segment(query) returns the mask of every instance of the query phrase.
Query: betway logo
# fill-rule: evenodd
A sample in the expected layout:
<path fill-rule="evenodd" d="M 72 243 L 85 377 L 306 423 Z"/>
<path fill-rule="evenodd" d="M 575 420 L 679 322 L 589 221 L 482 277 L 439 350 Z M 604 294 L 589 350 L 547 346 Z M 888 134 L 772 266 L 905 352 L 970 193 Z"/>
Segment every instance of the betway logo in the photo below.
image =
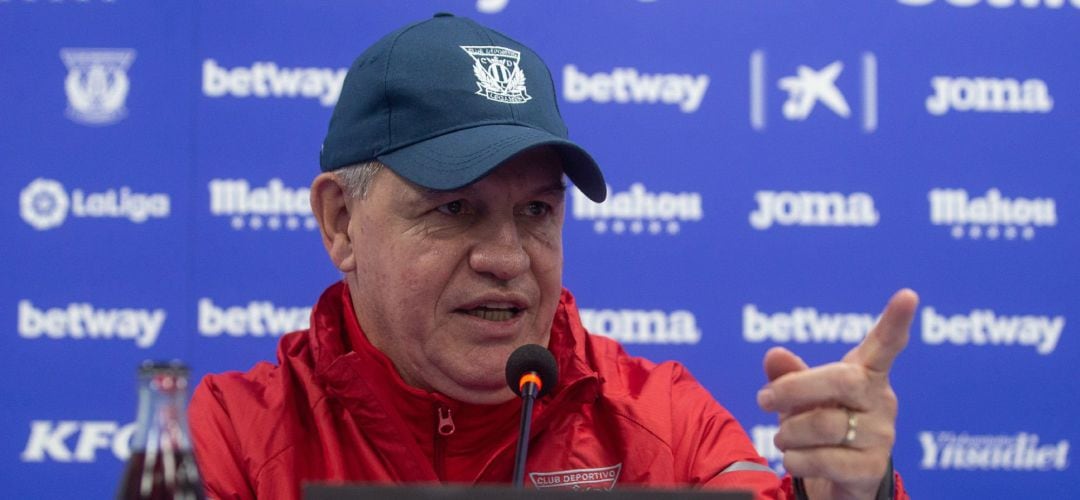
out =
<path fill-rule="evenodd" d="M 753 445 L 758 453 L 768 461 L 769 465 L 779 474 L 784 474 L 785 470 L 783 464 L 783 452 L 775 445 L 774 440 L 775 436 L 779 430 L 778 426 L 770 425 L 756 425 L 751 428 L 750 433 Z"/>
<path fill-rule="evenodd" d="M 20 214 L 26 223 L 38 230 L 50 229 L 62 225 L 69 214 L 78 218 L 123 218 L 135 223 L 142 223 L 151 218 L 164 218 L 170 215 L 170 197 L 163 193 L 138 193 L 127 186 L 98 192 L 88 192 L 77 188 L 68 193 L 60 182 L 51 179 L 37 178 L 25 187 L 20 194 Z"/>
<path fill-rule="evenodd" d="M 1062 316 L 1000 315 L 988 309 L 973 310 L 969 313 L 949 316 L 938 314 L 934 307 L 926 306 L 921 311 L 921 338 L 926 345 L 935 346 L 948 342 L 954 345 L 1034 347 L 1039 354 L 1048 355 L 1054 351 L 1062 334 L 1066 319 Z M 752 343 L 768 342 L 781 343 L 835 343 L 856 344 L 862 340 L 878 320 L 878 316 L 858 313 L 822 313 L 811 307 L 797 307 L 788 312 L 764 313 L 753 304 L 743 306 L 743 339 Z"/>
<path fill-rule="evenodd" d="M 859 343 L 876 323 L 877 318 L 869 314 L 845 313 L 821 313 L 811 307 L 798 307 L 789 312 L 779 312 L 771 314 L 763 313 L 753 304 L 748 304 L 743 307 L 743 337 L 747 342 L 756 343 L 768 341 L 778 343 L 841 343 L 854 344 Z"/>
<path fill-rule="evenodd" d="M 122 425 L 114 421 L 81 421 L 67 420 L 63 421 L 35 420 L 31 422 L 30 434 L 25 447 L 20 456 L 22 462 L 80 462 L 87 463 L 96 462 L 98 450 L 110 450 L 118 460 L 124 461 L 129 458 L 131 437 L 135 429 L 135 423 Z"/>
<path fill-rule="evenodd" d="M 923 452 L 920 468 L 927 470 L 992 470 L 1015 471 L 1063 471 L 1069 466 L 1068 457 L 1070 442 L 1063 439 L 1055 443 L 1040 444 L 1040 437 L 1035 433 L 1020 432 L 1014 435 L 970 435 L 966 433 L 942 432 L 919 432 L 918 437 Z"/>
<path fill-rule="evenodd" d="M 692 113 L 698 110 L 710 81 L 708 75 L 674 74 L 650 74 L 640 73 L 634 68 L 614 68 L 611 73 L 598 72 L 591 75 L 579 71 L 575 65 L 566 65 L 563 70 L 563 97 L 566 101 L 574 103 L 590 100 L 597 103 L 615 103 L 654 104 L 659 103 L 678 106 L 683 113 Z"/>
<path fill-rule="evenodd" d="M 696 324 L 695 316 L 690 311 L 678 310 L 669 313 L 658 310 L 639 310 L 583 309 L 579 311 L 583 324 L 590 333 L 610 337 L 624 344 L 697 344 L 701 338 L 701 333 Z"/>
<path fill-rule="evenodd" d="M 214 216 L 230 216 L 232 228 L 239 230 L 245 227 L 256 230 L 265 227 L 273 231 L 283 227 L 294 231 L 302 226 L 311 231 L 316 225 L 311 211 L 309 198 L 310 190 L 306 187 L 287 188 L 280 178 L 273 178 L 263 187 L 252 188 L 247 179 L 212 179 L 208 185 L 210 196 L 210 211 Z"/>
<path fill-rule="evenodd" d="M 953 226 L 952 234 L 955 239 L 965 236 L 963 225 L 971 225 L 967 233 L 974 240 L 984 235 L 989 239 L 995 239 L 1002 235 L 1007 239 L 1016 239 L 1018 228 L 1025 239 L 1031 240 L 1034 236 L 1034 227 L 1052 227 L 1057 225 L 1056 201 L 1051 198 L 1005 198 L 997 188 L 990 188 L 985 196 L 972 198 L 966 190 L 935 188 L 928 193 L 931 224 Z M 997 226 L 1004 226 L 1003 230 Z"/>
<path fill-rule="evenodd" d="M 141 348 L 149 348 L 156 342 L 166 318 L 165 309 L 99 309 L 87 303 L 74 303 L 62 308 L 38 309 L 28 300 L 20 300 L 18 304 L 18 332 L 21 337 L 27 339 L 37 339 L 43 336 L 58 340 L 70 338 L 77 340 L 110 340 L 114 339 L 134 341 L 135 345 Z"/>
<path fill-rule="evenodd" d="M 1054 351 L 1062 333 L 1065 322 L 1064 316 L 1053 317 L 1030 315 L 1000 316 L 990 309 L 974 310 L 967 314 L 960 314 L 949 316 L 939 315 L 933 307 L 925 307 L 922 311 L 922 340 L 929 345 L 940 345 L 946 342 L 956 345 L 995 346 L 1015 346 L 1034 347 L 1039 354 L 1048 355 Z"/>
<path fill-rule="evenodd" d="M 1017 5 L 1031 9 L 1042 7 L 1053 9 L 1059 9 L 1066 4 L 1066 0 L 986 0 L 986 4 L 994 8 L 1009 8 Z M 982 3 L 981 0 L 947 0 L 944 2 L 954 7 L 961 7 L 963 8 L 972 7 Z M 920 7 L 932 4 L 936 0 L 897 0 L 899 3 L 910 6 Z M 1074 7 L 1080 9 L 1080 0 L 1070 0 L 1067 2 Z"/>
<path fill-rule="evenodd" d="M 223 307 L 216 305 L 210 298 L 201 298 L 198 303 L 198 330 L 201 335 L 207 337 L 217 337 L 224 333 L 233 337 L 263 337 L 268 336 L 277 337 L 283 334 L 308 328 L 311 311 L 311 307 L 278 307 L 268 301 L 252 301 L 245 306 Z"/>
<path fill-rule="evenodd" d="M 607 189 L 610 194 L 604 202 L 598 204 L 590 200 L 578 190 L 573 190 L 573 206 L 572 213 L 575 220 L 594 220 L 594 231 L 601 234 L 610 230 L 617 235 L 626 232 L 637 234 L 645 232 L 656 235 L 666 231 L 669 235 L 680 232 L 680 222 L 697 221 L 703 219 L 702 198 L 700 193 L 692 192 L 673 193 L 669 192 L 654 193 L 647 190 L 642 183 L 633 183 L 627 191 L 614 192 L 609 185 Z"/>
<path fill-rule="evenodd" d="M 1053 100 L 1044 81 L 1037 79 L 1029 79 L 1022 82 L 1009 78 L 975 78 L 936 76 L 930 81 L 935 93 L 926 99 L 926 108 L 929 113 L 940 116 L 952 110 L 959 112 L 970 112 L 1049 113 L 1053 108 Z"/>
<path fill-rule="evenodd" d="M 313 67 L 281 68 L 274 62 L 255 62 L 249 67 L 235 67 L 230 69 L 221 66 L 213 59 L 205 59 L 203 63 L 202 89 L 205 96 L 217 98 L 227 95 L 239 98 L 300 98 L 317 99 L 324 106 L 332 106 L 337 102 L 348 68 L 317 68 Z"/>
<path fill-rule="evenodd" d="M 847 195 L 836 192 L 824 192 L 758 191 L 754 195 L 759 207 L 749 215 L 749 225 L 758 230 L 767 230 L 775 224 L 783 226 L 826 226 L 839 227 L 876 226 L 881 217 L 874 207 L 874 200 L 869 194 L 858 192 Z"/>

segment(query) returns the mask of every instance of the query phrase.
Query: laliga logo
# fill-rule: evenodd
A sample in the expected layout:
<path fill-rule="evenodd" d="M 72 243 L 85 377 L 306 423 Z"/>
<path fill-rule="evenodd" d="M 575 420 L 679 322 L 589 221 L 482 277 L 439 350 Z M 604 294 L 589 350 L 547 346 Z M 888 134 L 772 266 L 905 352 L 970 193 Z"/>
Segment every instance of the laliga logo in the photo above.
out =
<path fill-rule="evenodd" d="M 135 58 L 135 51 L 131 49 L 61 49 L 61 58 L 69 70 L 65 82 L 65 90 L 68 100 L 67 116 L 76 122 L 88 125 L 106 125 L 117 122 L 126 116 L 125 100 L 131 85 L 125 71 Z"/>
<path fill-rule="evenodd" d="M 59 226 L 65 221 L 70 209 L 70 215 L 79 218 L 125 218 L 135 223 L 142 223 L 151 218 L 164 218 L 170 215 L 170 198 L 165 193 L 138 193 L 125 186 L 118 189 L 109 189 L 103 192 L 85 192 L 81 189 L 73 189 L 70 196 L 59 182 L 51 179 L 37 178 L 20 192 L 20 215 L 26 223 L 38 230 L 46 230 Z"/>
<path fill-rule="evenodd" d="M 62 185 L 54 180 L 39 178 L 33 181 L 20 192 L 20 215 L 26 223 L 38 230 L 46 230 L 61 225 L 66 218 L 69 206 L 69 198 Z"/>

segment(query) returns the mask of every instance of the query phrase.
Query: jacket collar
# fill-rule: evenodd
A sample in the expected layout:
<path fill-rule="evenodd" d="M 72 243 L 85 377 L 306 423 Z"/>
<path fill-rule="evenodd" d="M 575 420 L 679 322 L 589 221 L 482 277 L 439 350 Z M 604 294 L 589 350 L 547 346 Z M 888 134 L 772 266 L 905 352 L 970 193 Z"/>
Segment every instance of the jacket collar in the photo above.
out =
<path fill-rule="evenodd" d="M 429 413 L 432 405 L 441 405 L 458 409 L 468 406 L 438 393 L 424 391 L 407 385 L 398 374 L 391 360 L 368 341 L 356 318 L 347 284 L 342 281 L 331 286 L 322 294 L 312 313 L 309 340 L 312 347 L 315 375 L 329 395 L 346 401 L 366 400 L 373 397 L 395 407 L 398 412 L 423 407 L 426 400 Z M 555 390 L 543 399 L 558 399 L 560 392 L 572 386 L 582 385 L 581 390 L 573 391 L 572 399 L 582 402 L 594 401 L 598 393 L 596 372 L 588 362 L 587 335 L 579 317 L 574 298 L 567 289 L 563 289 L 553 322 L 549 346 L 559 365 L 560 377 Z"/>

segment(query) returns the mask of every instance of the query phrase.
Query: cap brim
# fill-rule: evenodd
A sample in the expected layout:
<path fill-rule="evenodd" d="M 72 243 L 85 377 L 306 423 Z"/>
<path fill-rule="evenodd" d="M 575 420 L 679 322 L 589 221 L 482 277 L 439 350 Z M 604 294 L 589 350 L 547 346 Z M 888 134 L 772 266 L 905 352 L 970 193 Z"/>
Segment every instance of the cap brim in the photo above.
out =
<path fill-rule="evenodd" d="M 481 179 L 506 160 L 527 149 L 539 146 L 551 146 L 561 157 L 565 173 L 578 189 L 594 202 L 602 202 L 606 197 L 606 184 L 598 165 L 584 149 L 570 141 L 541 130 L 519 125 L 493 124 L 458 130 L 378 156 L 378 160 L 409 181 L 430 189 L 443 190 L 457 189 Z"/>

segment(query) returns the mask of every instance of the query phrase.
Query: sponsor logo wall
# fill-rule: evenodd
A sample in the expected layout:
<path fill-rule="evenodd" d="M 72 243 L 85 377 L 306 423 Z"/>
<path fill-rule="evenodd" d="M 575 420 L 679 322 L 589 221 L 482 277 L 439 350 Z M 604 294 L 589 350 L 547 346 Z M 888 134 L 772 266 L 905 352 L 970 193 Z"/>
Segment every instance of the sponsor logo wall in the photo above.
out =
<path fill-rule="evenodd" d="M 322 137 L 353 58 L 386 30 L 448 9 L 492 26 L 537 49 L 549 64 L 570 134 L 604 166 L 609 198 L 598 205 L 571 188 L 565 212 L 565 284 L 575 295 L 585 327 L 655 361 L 679 360 L 739 419 L 752 444 L 778 474 L 784 471 L 775 418 L 755 407 L 763 354 L 782 345 L 815 365 L 835 361 L 867 336 L 891 292 L 907 285 L 922 295 L 906 349 L 891 376 L 901 404 L 893 461 L 916 498 L 1068 498 L 1076 472 L 1071 447 L 1080 432 L 1068 417 L 1080 408 L 1080 378 L 1071 375 L 1080 358 L 1075 321 L 1079 292 L 1076 123 L 1080 123 L 1080 60 L 1044 50 L 1080 44 L 1078 0 L 904 0 L 847 5 L 620 0 L 600 5 L 559 0 L 553 5 L 515 0 L 422 1 L 401 5 L 146 4 L 122 1 L 0 1 L 0 43 L 21 49 L 1 59 L 0 147 L 8 240 L 0 249 L 9 276 L 0 299 L 0 322 L 7 325 L 0 374 L 20 382 L 0 391 L 1 421 L 11 431 L 0 438 L 0 489 L 17 498 L 109 497 L 130 451 L 136 366 L 142 359 L 184 359 L 198 376 L 274 360 L 280 336 L 306 327 L 319 293 L 341 275 L 328 263 L 308 201 Z M 518 66 L 519 54 L 500 46 L 463 46 L 461 70 L 472 77 L 461 95 L 513 105 L 531 100 L 540 81 Z M 569 487 L 593 478 L 616 488 L 621 465 L 615 459 L 600 470 L 531 471 L 534 487 Z"/>

